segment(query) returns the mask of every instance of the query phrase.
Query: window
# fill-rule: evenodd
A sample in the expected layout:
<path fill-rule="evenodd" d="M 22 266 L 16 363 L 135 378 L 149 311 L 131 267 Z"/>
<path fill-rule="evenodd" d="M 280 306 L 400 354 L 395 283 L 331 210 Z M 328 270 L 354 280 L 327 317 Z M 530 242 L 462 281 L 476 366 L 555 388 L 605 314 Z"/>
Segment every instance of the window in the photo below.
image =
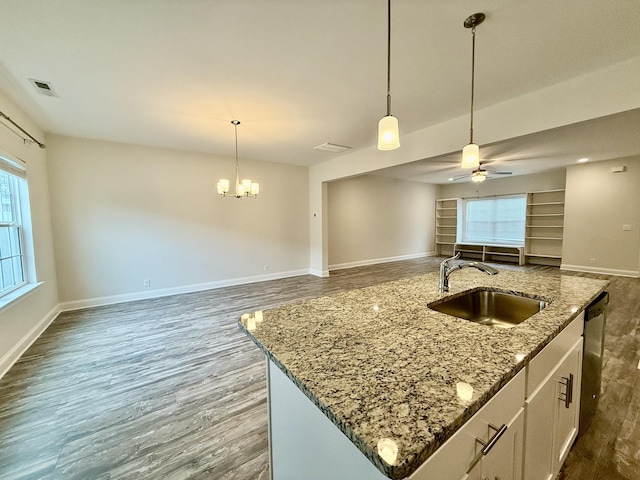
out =
<path fill-rule="evenodd" d="M 24 170 L 20 169 L 15 163 L 0 155 L 0 297 L 22 286 L 27 283 L 25 264 L 24 231 L 22 219 L 21 201 L 23 191 L 27 189 Z"/>
<path fill-rule="evenodd" d="M 526 195 L 513 195 L 499 197 L 475 199 L 468 199 L 463 202 L 463 241 L 473 243 L 508 245 L 524 245 L 526 209 Z"/>

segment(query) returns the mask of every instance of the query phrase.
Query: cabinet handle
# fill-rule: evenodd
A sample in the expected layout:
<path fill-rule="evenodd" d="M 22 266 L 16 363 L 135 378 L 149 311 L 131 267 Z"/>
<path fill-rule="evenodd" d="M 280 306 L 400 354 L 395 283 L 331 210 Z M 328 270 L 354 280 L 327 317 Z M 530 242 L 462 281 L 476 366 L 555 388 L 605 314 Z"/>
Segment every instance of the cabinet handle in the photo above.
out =
<path fill-rule="evenodd" d="M 557 399 L 564 401 L 564 406 L 568 409 L 570 404 L 573 402 L 573 388 L 574 378 L 573 374 L 570 374 L 569 377 L 562 377 L 561 384 L 566 386 L 566 392 L 560 394 L 561 396 Z"/>
<path fill-rule="evenodd" d="M 573 403 L 573 390 L 574 378 L 573 374 L 570 374 L 569 377 L 569 387 L 568 392 L 569 402 L 570 404 Z"/>
<path fill-rule="evenodd" d="M 472 461 L 467 471 L 468 474 L 480 460 L 483 456 L 487 455 L 499 439 L 509 427 L 505 424 L 498 428 L 491 424 L 488 424 L 488 427 L 496 432 L 490 439 L 486 442 L 476 437 L 476 442 L 483 446 L 482 450 L 478 453 L 476 455 Z"/>
<path fill-rule="evenodd" d="M 489 428 L 493 429 L 496 433 L 486 442 L 476 437 L 476 442 L 480 443 L 483 447 L 481 452 L 483 456 L 488 454 L 489 452 L 508 428 L 506 424 L 504 424 L 499 428 L 489 423 Z"/>

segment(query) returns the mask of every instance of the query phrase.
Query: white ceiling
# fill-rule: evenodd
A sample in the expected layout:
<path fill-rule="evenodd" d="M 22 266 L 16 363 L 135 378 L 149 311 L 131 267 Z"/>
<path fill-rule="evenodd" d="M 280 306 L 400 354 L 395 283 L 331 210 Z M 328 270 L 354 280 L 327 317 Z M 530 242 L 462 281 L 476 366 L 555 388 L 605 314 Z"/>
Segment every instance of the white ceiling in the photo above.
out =
<path fill-rule="evenodd" d="M 378 120 L 386 112 L 386 0 L 106 0 L 1 0 L 0 5 L 0 78 L 3 88 L 46 132 L 229 156 L 233 156 L 233 119 L 242 120 L 238 131 L 240 157 L 310 166 L 337 156 L 312 148 L 327 141 L 359 149 L 374 145 Z M 477 30 L 476 71 L 476 105 L 479 109 L 640 55 L 640 0 L 483 0 L 394 0 L 392 17 L 392 113 L 400 119 L 401 132 L 408 133 L 466 114 L 469 108 L 471 34 L 461 24 L 468 15 L 482 10 L 488 18 Z M 560 159 L 567 151 L 542 149 L 534 138 L 522 138 L 503 146 L 514 156 L 540 155 Z M 50 81 L 60 98 L 46 97 L 36 92 L 27 79 Z M 461 148 L 467 140 L 467 130 L 460 133 Z M 521 168 L 514 161 L 509 170 Z M 631 118 L 640 126 L 637 113 Z"/>

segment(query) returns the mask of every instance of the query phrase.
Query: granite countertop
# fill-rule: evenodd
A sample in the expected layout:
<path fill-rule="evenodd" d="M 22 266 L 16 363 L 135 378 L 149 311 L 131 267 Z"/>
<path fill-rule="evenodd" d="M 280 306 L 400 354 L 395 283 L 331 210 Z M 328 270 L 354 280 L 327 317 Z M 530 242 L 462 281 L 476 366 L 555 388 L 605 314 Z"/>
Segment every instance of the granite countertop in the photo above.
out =
<path fill-rule="evenodd" d="M 450 293 L 438 294 L 438 273 L 432 273 L 287 305 L 262 312 L 262 321 L 242 319 L 239 325 L 265 353 L 364 454 L 387 477 L 397 479 L 408 477 L 442 444 L 607 287 L 608 281 L 558 274 L 500 269 L 499 275 L 489 276 L 473 269 L 460 270 L 450 276 Z M 545 309 L 511 329 L 491 328 L 428 309 L 427 303 L 483 286 L 498 291 L 513 291 L 540 298 L 550 303 Z M 377 444 L 382 437 L 392 439 L 398 447 L 397 458 L 389 464 L 378 453 Z M 456 391 L 457 382 L 466 382 L 474 388 L 471 401 L 459 400 Z"/>

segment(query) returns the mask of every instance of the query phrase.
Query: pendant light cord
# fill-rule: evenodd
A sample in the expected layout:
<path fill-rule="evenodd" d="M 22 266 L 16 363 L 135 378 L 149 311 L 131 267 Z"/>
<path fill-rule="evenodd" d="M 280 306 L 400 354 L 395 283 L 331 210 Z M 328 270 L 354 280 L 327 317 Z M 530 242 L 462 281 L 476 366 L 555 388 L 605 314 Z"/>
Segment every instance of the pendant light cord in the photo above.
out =
<path fill-rule="evenodd" d="M 387 116 L 391 116 L 391 96 L 390 91 L 391 73 L 391 0 L 388 0 L 388 36 L 387 41 L 388 47 L 387 70 Z"/>
<path fill-rule="evenodd" d="M 474 94 L 475 72 L 475 36 L 476 28 L 474 25 L 472 28 L 472 65 L 471 88 L 471 100 L 470 123 L 470 144 L 474 143 L 473 142 L 473 136 L 474 114 Z"/>

